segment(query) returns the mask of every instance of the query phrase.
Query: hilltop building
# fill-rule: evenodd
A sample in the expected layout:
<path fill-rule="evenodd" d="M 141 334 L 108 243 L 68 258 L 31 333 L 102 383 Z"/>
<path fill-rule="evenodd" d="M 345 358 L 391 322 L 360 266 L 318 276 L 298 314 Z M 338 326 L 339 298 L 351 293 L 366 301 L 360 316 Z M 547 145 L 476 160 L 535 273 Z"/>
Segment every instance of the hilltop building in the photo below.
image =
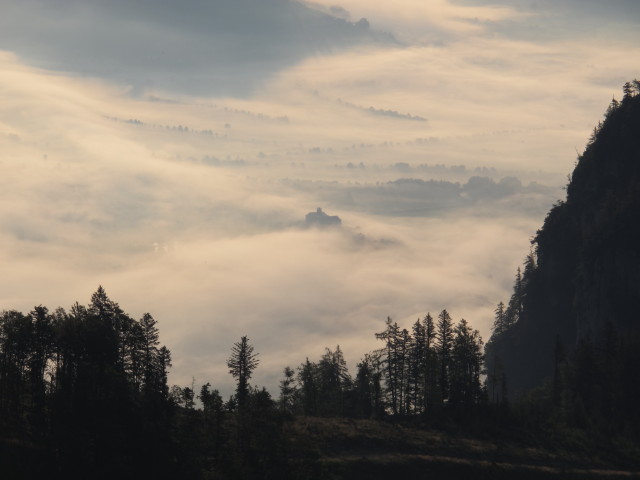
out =
<path fill-rule="evenodd" d="M 318 207 L 316 211 L 308 213 L 305 218 L 305 224 L 308 226 L 316 226 L 320 227 L 333 226 L 341 226 L 341 219 L 337 216 L 331 216 L 322 211 L 322 208 Z"/>

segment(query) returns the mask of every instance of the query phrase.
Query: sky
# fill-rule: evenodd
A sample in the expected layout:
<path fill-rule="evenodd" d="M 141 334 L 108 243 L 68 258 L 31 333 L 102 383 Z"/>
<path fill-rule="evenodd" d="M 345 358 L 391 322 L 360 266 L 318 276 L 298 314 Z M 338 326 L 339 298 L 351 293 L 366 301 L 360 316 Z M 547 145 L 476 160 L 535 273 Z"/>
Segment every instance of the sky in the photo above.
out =
<path fill-rule="evenodd" d="M 225 365 L 233 343 L 247 334 L 261 361 L 251 381 L 276 395 L 283 368 L 319 358 L 326 348 L 340 346 L 352 371 L 364 353 L 380 347 L 374 337 L 389 316 L 408 329 L 416 319 L 448 309 L 455 321 L 464 318 L 488 340 L 496 303 L 509 300 L 515 274 L 549 208 L 560 199 L 576 159 L 613 96 L 620 98 L 622 84 L 638 76 L 640 10 L 635 2 L 521 0 L 400 0 L 393 2 L 319 0 L 305 5 L 284 0 L 82 1 L 1 0 L 0 29 L 0 309 L 28 311 L 37 305 L 68 308 L 77 301 L 85 305 L 99 285 L 135 319 L 149 311 L 159 323 L 162 341 L 174 354 L 170 382 L 184 385 L 210 383 L 228 396 L 234 385 Z M 319 207 L 343 220 L 340 229 L 305 228 L 304 216 Z"/>

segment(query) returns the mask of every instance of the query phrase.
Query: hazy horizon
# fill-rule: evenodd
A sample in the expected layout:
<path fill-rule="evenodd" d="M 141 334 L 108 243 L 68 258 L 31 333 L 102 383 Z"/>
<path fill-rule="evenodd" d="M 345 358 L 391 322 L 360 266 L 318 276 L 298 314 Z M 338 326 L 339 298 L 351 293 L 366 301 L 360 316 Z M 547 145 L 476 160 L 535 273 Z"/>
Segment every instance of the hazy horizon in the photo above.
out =
<path fill-rule="evenodd" d="M 98 285 L 136 319 L 149 310 L 159 323 L 161 341 L 173 351 L 172 384 L 209 383 L 229 395 L 233 382 L 224 364 L 234 342 L 247 334 L 262 360 L 251 382 L 266 386 L 275 397 L 283 368 L 318 359 L 325 349 L 340 345 L 352 371 L 362 355 L 378 346 L 374 338 L 388 315 L 407 328 L 419 317 L 447 308 L 456 322 L 464 317 L 488 340 L 495 305 L 510 296 L 513 278 L 548 210 L 561 197 L 575 161 L 614 95 L 620 98 L 622 83 L 640 75 L 630 59 L 640 57 L 634 2 L 619 0 L 604 10 L 598 2 L 565 2 L 408 0 L 378 6 L 359 0 L 317 1 L 309 8 L 283 0 L 122 2 L 81 2 L 62 0 L 44 10 L 38 1 L 2 2 L 9 14 L 0 19 L 0 159 L 3 197 L 0 308 L 28 311 L 37 305 L 69 308 L 75 301 L 86 304 Z M 342 219 L 341 229 L 304 229 L 304 215 L 318 207 Z"/>

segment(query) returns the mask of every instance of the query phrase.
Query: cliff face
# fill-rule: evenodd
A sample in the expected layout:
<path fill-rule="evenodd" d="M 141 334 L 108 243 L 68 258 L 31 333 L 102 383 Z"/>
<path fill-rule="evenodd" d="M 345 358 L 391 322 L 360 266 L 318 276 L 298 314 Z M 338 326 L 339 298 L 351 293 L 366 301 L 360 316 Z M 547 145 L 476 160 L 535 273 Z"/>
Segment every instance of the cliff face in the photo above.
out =
<path fill-rule="evenodd" d="M 522 279 L 522 287 L 517 299 L 522 306 L 519 315 L 509 327 L 500 332 L 495 332 L 487 346 L 487 357 L 490 373 L 496 372 L 496 361 L 500 362 L 506 376 L 510 397 L 534 386 L 553 374 L 554 350 L 560 342 L 569 353 L 580 339 L 587 338 L 597 341 L 609 321 L 621 333 L 640 327 L 640 82 L 625 85 L 625 96 L 622 102 L 613 101 L 605 116 L 605 121 L 598 125 L 584 153 L 579 159 L 567 189 L 567 199 L 552 208 L 534 240 L 535 254 Z"/>
<path fill-rule="evenodd" d="M 576 167 L 568 192 L 567 204 L 574 206 L 581 243 L 581 250 L 576 274 L 575 305 L 580 335 L 595 334 L 603 321 L 610 320 L 622 330 L 638 325 L 640 292 L 640 96 L 636 95 L 627 97 L 617 109 L 611 109 L 604 124 Z"/>

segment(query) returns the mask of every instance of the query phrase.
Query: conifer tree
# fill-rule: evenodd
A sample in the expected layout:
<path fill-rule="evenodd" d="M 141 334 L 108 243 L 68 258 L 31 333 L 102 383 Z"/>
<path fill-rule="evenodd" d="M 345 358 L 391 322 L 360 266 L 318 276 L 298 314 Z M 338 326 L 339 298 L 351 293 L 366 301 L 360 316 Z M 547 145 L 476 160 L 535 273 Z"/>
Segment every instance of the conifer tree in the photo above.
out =
<path fill-rule="evenodd" d="M 446 402 L 449 397 L 449 374 L 451 358 L 451 351 L 453 343 L 453 330 L 452 319 L 445 308 L 438 317 L 436 336 L 436 349 L 438 357 L 439 367 L 439 382 L 440 398 L 442 403 Z"/>
<path fill-rule="evenodd" d="M 386 325 L 386 329 L 382 332 L 375 334 L 376 338 L 385 342 L 383 361 L 386 390 L 390 398 L 390 405 L 393 414 L 396 415 L 399 411 L 400 371 L 399 351 L 400 339 L 400 329 L 396 322 L 392 322 L 391 318 L 387 316 Z"/>
<path fill-rule="evenodd" d="M 436 400 L 438 376 L 437 367 L 437 352 L 435 351 L 436 331 L 435 323 L 429 312 L 423 320 L 425 332 L 425 355 L 423 368 L 424 368 L 423 376 L 424 380 L 424 403 L 423 412 L 428 412 L 431 407 L 435 405 Z"/>
<path fill-rule="evenodd" d="M 286 366 L 283 371 L 284 377 L 280 382 L 280 395 L 279 404 L 282 411 L 289 413 L 293 413 L 295 404 L 295 399 L 297 391 L 295 384 L 295 371 L 288 366 Z"/>
<path fill-rule="evenodd" d="M 351 381 L 342 352 L 338 344 L 334 352 L 326 347 L 325 351 L 317 365 L 317 372 L 319 395 L 319 414 L 329 416 L 342 416 L 344 412 L 344 397 L 345 391 L 349 386 Z"/>
<path fill-rule="evenodd" d="M 477 330 L 473 330 L 463 318 L 454 328 L 451 358 L 451 402 L 454 406 L 459 405 L 467 409 L 480 403 L 482 392 L 480 377 L 482 366 L 482 347 L 483 343 Z"/>
<path fill-rule="evenodd" d="M 420 413 L 423 411 L 425 394 L 423 377 L 425 372 L 426 352 L 427 347 L 426 330 L 419 318 L 412 326 L 412 339 L 410 351 L 409 379 L 412 413 Z"/>
<path fill-rule="evenodd" d="M 411 337 L 407 329 L 402 329 L 398 338 L 398 345 L 397 349 L 398 355 L 397 367 L 398 375 L 398 399 L 400 407 L 400 413 L 405 414 L 409 412 L 409 402 L 410 398 L 409 391 L 409 362 L 411 343 Z"/>
<path fill-rule="evenodd" d="M 257 358 L 257 353 L 253 354 L 254 346 L 250 345 L 247 336 L 242 336 L 240 341 L 234 344 L 231 355 L 227 361 L 229 372 L 237 381 L 236 393 L 238 405 L 241 408 L 245 407 L 247 403 L 249 392 L 249 385 L 248 381 L 259 362 Z"/>
<path fill-rule="evenodd" d="M 374 374 L 373 367 L 370 355 L 366 354 L 364 358 L 357 365 L 357 371 L 354 388 L 355 388 L 355 405 L 354 412 L 356 417 L 361 418 L 369 418 L 373 416 L 374 412 Z"/>
<path fill-rule="evenodd" d="M 507 324 L 506 317 L 505 306 L 502 301 L 498 303 L 495 312 L 495 317 L 492 329 L 494 335 L 501 335 L 506 329 L 506 322 Z"/>
<path fill-rule="evenodd" d="M 524 305 L 523 304 L 525 291 L 523 279 L 520 267 L 518 267 L 514 284 L 513 292 L 505 312 L 504 321 L 504 331 L 508 330 L 513 325 L 521 319 L 523 312 Z"/>
<path fill-rule="evenodd" d="M 159 339 L 159 333 L 156 321 L 151 314 L 145 313 L 139 322 L 139 327 L 140 333 L 139 338 L 140 342 L 139 346 L 140 350 L 140 361 L 144 384 L 147 386 L 152 386 L 156 377 L 155 370 L 159 353 L 158 349 Z"/>
<path fill-rule="evenodd" d="M 308 358 L 298 368 L 297 382 L 299 386 L 298 391 L 299 391 L 301 406 L 304 415 L 317 415 L 318 411 L 318 397 L 317 364 L 310 362 Z"/>

